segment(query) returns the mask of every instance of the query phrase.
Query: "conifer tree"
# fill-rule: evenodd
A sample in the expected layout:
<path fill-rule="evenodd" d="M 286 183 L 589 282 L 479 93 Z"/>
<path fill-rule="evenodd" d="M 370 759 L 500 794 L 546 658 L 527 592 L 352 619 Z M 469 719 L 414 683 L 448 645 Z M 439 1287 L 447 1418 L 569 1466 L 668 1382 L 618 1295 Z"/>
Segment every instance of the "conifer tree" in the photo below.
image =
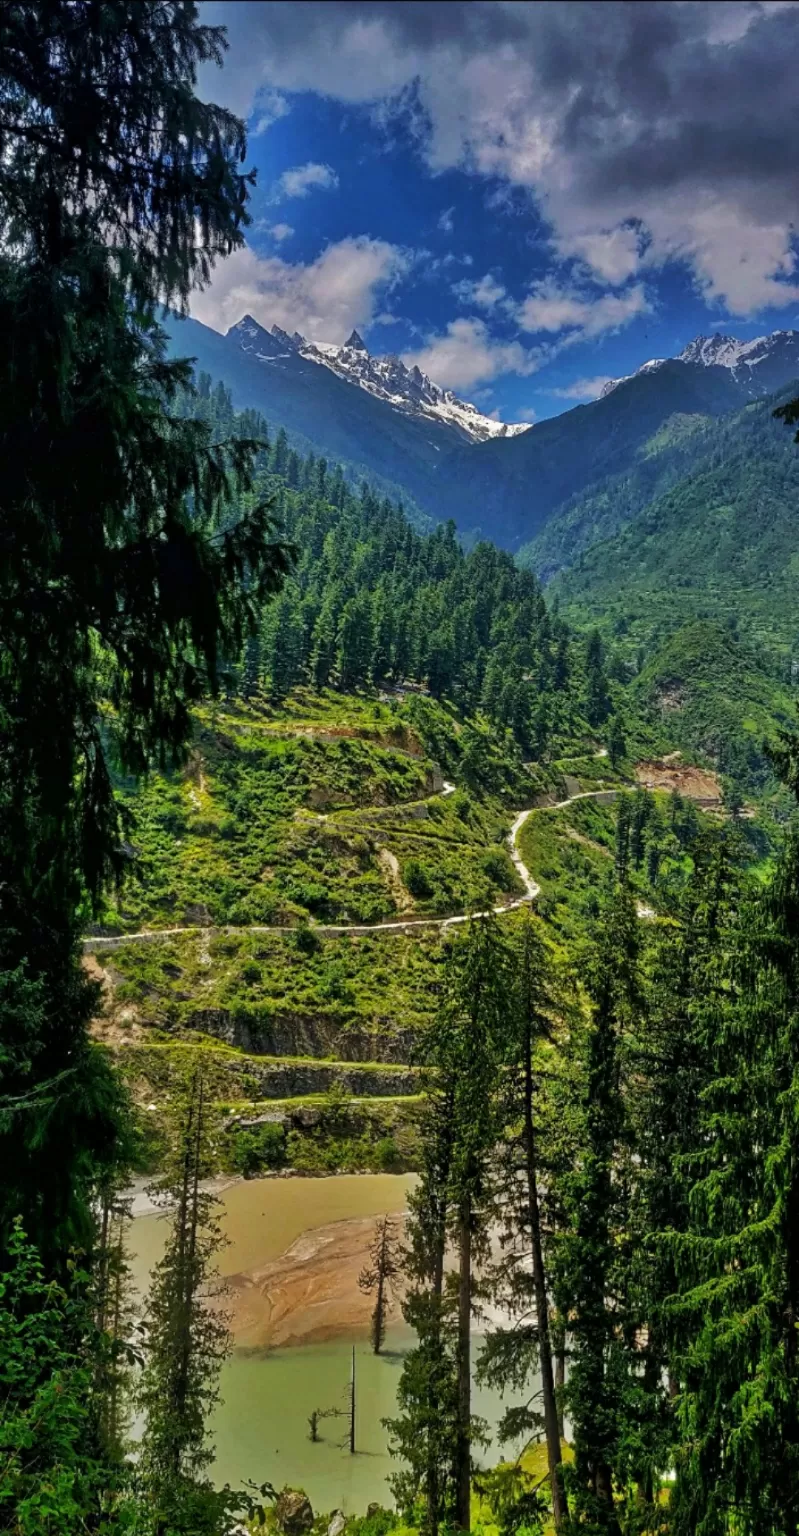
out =
<path fill-rule="evenodd" d="M 572 1421 L 575 1457 L 570 1479 L 574 1518 L 589 1530 L 621 1536 L 613 1473 L 626 1471 L 624 1453 L 634 1391 L 631 1341 L 635 1339 L 637 1321 L 625 1313 L 628 1255 L 619 1235 L 626 1230 L 627 1206 L 625 1110 L 621 1087 L 622 1035 L 634 1025 L 640 1006 L 637 922 L 633 899 L 625 884 L 619 885 L 605 916 L 588 980 L 592 1006 L 592 1025 L 588 1033 L 584 1096 L 584 1138 L 581 1155 L 569 1179 L 567 1197 L 571 1228 L 562 1245 L 560 1281 L 569 1296 L 570 1372 L 566 1387 L 566 1409 Z"/>
<path fill-rule="evenodd" d="M 799 837 L 792 831 L 767 891 L 741 897 L 724 911 L 715 986 L 701 986 L 697 1005 L 712 1069 L 701 1097 L 686 1228 L 668 1235 L 678 1283 L 667 1309 L 679 1380 L 677 1480 L 672 1499 L 674 1531 L 680 1536 L 699 1531 L 725 1536 L 795 1536 L 799 1525 L 799 1258 L 799 1161 L 797 1157 L 796 1087 L 799 1076 Z"/>
<path fill-rule="evenodd" d="M 55 1264 L 73 1241 L 88 1246 L 93 1179 L 115 1158 L 121 1111 L 107 1059 L 91 1048 L 85 1027 L 98 999 L 78 964 L 79 913 L 126 864 L 108 760 L 115 754 L 133 774 L 186 745 L 190 702 L 218 686 L 222 664 L 237 656 L 285 562 L 282 550 L 269 547 L 270 513 L 262 503 L 236 504 L 250 482 L 255 444 L 212 445 L 208 427 L 175 411 L 177 391 L 189 382 L 188 364 L 168 362 L 157 315 L 163 303 L 185 309 L 192 288 L 207 281 L 217 258 L 241 245 L 251 174 L 241 169 L 245 131 L 238 119 L 194 95 L 197 67 L 223 56 L 224 33 L 200 25 L 194 4 L 122 2 L 100 9 L 86 0 L 6 5 L 0 14 L 0 480 L 2 484 L 0 587 L 0 971 L 17 980 L 16 1024 L 4 1043 L 2 1092 L 27 1107 L 0 1122 L 0 1162 L 14 1171 L 0 1192 L 0 1232 L 6 1236 L 15 1212 L 24 1212 L 28 1234 Z M 37 990 L 37 1009 L 24 1020 L 18 1001 L 28 983 Z"/>
<path fill-rule="evenodd" d="M 208 1529 L 225 1506 L 203 1475 L 213 1458 L 207 1427 L 208 1416 L 218 1400 L 218 1375 L 229 1346 L 228 1322 L 213 1301 L 220 1291 L 215 1261 L 222 1244 L 217 1212 L 218 1199 L 201 1186 L 213 1168 L 210 1143 L 210 1120 L 207 1089 L 202 1064 L 196 1068 L 175 1111 L 174 1140 L 166 1170 L 155 1189 L 157 1197 L 171 1202 L 169 1235 L 165 1254 L 155 1269 L 147 1306 L 147 1355 L 137 1399 L 146 1419 L 139 1462 L 143 1495 L 152 1509 L 154 1536 Z"/>
<path fill-rule="evenodd" d="M 396 1227 L 386 1214 L 378 1224 L 370 1251 L 370 1262 L 359 1275 L 359 1285 L 362 1291 L 375 1294 L 375 1303 L 371 1321 L 371 1338 L 374 1354 L 380 1354 L 385 1339 L 386 1319 L 392 1303 L 393 1289 L 400 1272 Z"/>
<path fill-rule="evenodd" d="M 425 1529 L 436 1530 L 447 1517 L 463 1530 L 470 1528 L 472 1447 L 482 1428 L 473 1421 L 471 1407 L 471 1330 L 476 1296 L 475 1267 L 484 1258 L 493 1191 L 489 1163 L 498 1133 L 498 1086 L 500 1062 L 508 1031 L 508 953 L 494 917 L 474 919 L 449 953 L 443 1001 L 428 1038 L 429 1076 L 421 1185 L 411 1200 L 409 1270 L 413 1282 L 402 1312 L 418 1333 L 419 1344 L 407 1359 L 397 1399 L 404 1412 L 389 1424 L 395 1452 L 409 1464 L 409 1471 L 394 1479 L 395 1490 L 408 1508 L 414 1493 L 425 1493 Z M 449 1287 L 444 1285 L 444 1257 L 448 1234 L 457 1250 L 457 1271 Z"/>
<path fill-rule="evenodd" d="M 624 760 L 626 753 L 626 742 L 622 722 L 617 713 L 612 719 L 608 737 L 608 756 L 613 768 L 618 768 Z"/>
<path fill-rule="evenodd" d="M 536 1054 L 542 1042 L 552 1043 L 559 1019 L 569 1012 L 570 1002 L 563 991 L 558 995 L 553 965 L 538 921 L 527 912 L 514 954 L 513 1012 L 508 1035 L 503 1074 L 504 1111 L 507 1127 L 503 1143 L 501 1209 L 503 1251 L 494 1282 L 496 1297 L 510 1318 L 508 1323 L 490 1332 L 480 1364 L 480 1376 L 502 1389 L 529 1390 L 532 1371 L 538 1365 L 554 1525 L 559 1533 L 567 1529 L 568 1511 L 563 1475 L 550 1317 L 550 1296 L 546 1265 L 541 1189 L 542 1161 L 542 1122 Z M 513 1440 L 539 1432 L 542 1417 L 530 1404 L 512 1409 L 505 1415 L 503 1439 Z"/>
<path fill-rule="evenodd" d="M 462 1530 L 470 1529 L 472 1455 L 471 1334 L 475 1296 L 475 1265 L 485 1256 L 493 1193 L 489 1162 L 498 1137 L 498 1094 L 500 1062 L 508 1039 L 510 989 L 509 956 L 494 916 L 472 919 L 463 938 L 452 948 L 442 1010 L 435 1027 L 438 1068 L 454 1082 L 454 1136 L 450 1181 L 451 1221 L 458 1257 L 458 1308 L 457 1353 L 458 1404 L 455 1452 L 455 1521 Z"/>
<path fill-rule="evenodd" d="M 586 717 L 592 726 L 601 726 L 607 718 L 610 711 L 610 700 L 607 679 L 605 672 L 602 642 L 598 630 L 593 630 L 586 643 L 585 662 L 586 681 L 585 704 Z"/>
<path fill-rule="evenodd" d="M 418 1521 L 424 1536 L 437 1536 L 442 1526 L 452 1522 L 455 1505 L 455 1447 L 457 1423 L 456 1311 L 452 1289 L 444 1286 L 454 1129 L 455 1083 L 429 1065 L 424 1074 L 425 1099 L 420 1130 L 419 1183 L 409 1196 L 405 1265 L 409 1285 L 401 1309 L 417 1340 L 405 1358 L 397 1392 L 397 1416 L 386 1421 L 391 1455 L 404 1465 L 389 1480 L 399 1508 Z"/>

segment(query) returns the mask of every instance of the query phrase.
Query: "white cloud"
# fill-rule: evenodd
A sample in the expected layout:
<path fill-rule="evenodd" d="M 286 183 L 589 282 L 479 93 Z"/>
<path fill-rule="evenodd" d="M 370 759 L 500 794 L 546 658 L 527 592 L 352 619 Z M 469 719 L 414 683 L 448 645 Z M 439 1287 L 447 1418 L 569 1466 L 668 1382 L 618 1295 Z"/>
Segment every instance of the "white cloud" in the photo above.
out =
<path fill-rule="evenodd" d="M 372 322 L 376 306 L 398 278 L 409 270 L 412 255 L 386 242 L 361 236 L 349 237 L 325 248 L 316 260 L 307 265 L 289 263 L 277 256 L 258 256 L 250 247 L 243 247 L 218 265 L 208 288 L 192 295 L 191 312 L 197 319 L 219 331 L 225 331 L 247 312 L 267 328 L 275 323 L 292 333 L 296 329 L 313 340 L 343 343 L 354 327 L 365 328 Z"/>
<path fill-rule="evenodd" d="M 284 171 L 276 183 L 273 191 L 272 202 L 294 198 L 304 199 L 313 190 L 332 190 L 337 188 L 339 184 L 338 176 L 331 166 L 321 163 L 309 162 L 304 165 L 291 168 Z"/>
<path fill-rule="evenodd" d="M 482 309 L 489 311 L 497 307 L 506 296 L 506 289 L 489 274 L 485 274 L 482 278 L 476 281 L 463 280 L 454 286 L 453 291 L 464 302 L 473 304 Z"/>
<path fill-rule="evenodd" d="M 249 137 L 256 137 L 266 132 L 272 125 L 290 112 L 290 107 L 285 97 L 278 92 L 273 90 L 261 93 L 256 104 L 257 117 L 253 125 L 248 127 Z"/>
<path fill-rule="evenodd" d="M 207 3 L 207 17 L 228 24 L 231 47 L 223 74 L 204 72 L 201 85 L 239 110 L 247 110 L 259 90 L 311 91 L 379 109 L 385 121 L 399 106 L 434 172 L 457 167 L 531 194 L 549 225 L 555 251 L 612 287 L 628 282 L 642 270 L 680 261 L 705 297 L 743 316 L 798 296 L 794 256 L 796 61 L 799 44 L 799 5 L 776 0 L 722 0 L 691 4 L 650 0 L 584 0 L 583 4 L 518 5 L 517 0 L 472 0 L 468 6 L 430 0 L 423 6 L 399 5 L 393 0 L 310 0 L 299 6 L 272 6 L 241 0 L 235 6 Z"/>
<path fill-rule="evenodd" d="M 636 284 L 624 291 L 604 293 L 594 297 L 582 290 L 561 286 L 551 277 L 536 284 L 518 311 L 519 324 L 528 332 L 574 333 L 572 340 L 592 338 L 609 331 L 617 330 L 639 316 L 650 311 L 651 307 L 642 284 Z"/>
<path fill-rule="evenodd" d="M 537 420 L 537 411 L 532 407 L 525 407 L 515 412 L 519 420 L 525 422 L 532 423 Z"/>
<path fill-rule="evenodd" d="M 509 372 L 525 375 L 533 373 L 540 365 L 540 358 L 516 341 L 505 342 L 491 336 L 484 321 L 472 318 L 459 318 L 450 322 L 444 334 L 428 338 L 425 346 L 420 350 L 403 354 L 403 361 L 409 366 L 416 365 L 438 384 L 455 389 L 466 389 Z"/>
<path fill-rule="evenodd" d="M 293 227 L 286 223 L 278 223 L 271 225 L 267 219 L 257 219 L 253 226 L 255 231 L 269 235 L 275 241 L 279 243 L 293 235 L 295 231 Z"/>
<path fill-rule="evenodd" d="M 615 229 L 589 231 L 571 234 L 562 244 L 562 254 L 578 257 L 595 276 L 612 285 L 622 285 L 638 271 L 641 260 L 642 238 L 638 229 L 629 225 L 622 225 Z"/>
<path fill-rule="evenodd" d="M 553 388 L 549 392 L 556 397 L 569 400 L 593 400 L 599 397 L 606 385 L 613 381 L 611 375 L 600 375 L 588 378 L 579 378 L 568 386 L 560 388 Z"/>
<path fill-rule="evenodd" d="M 451 233 L 454 228 L 454 205 L 450 208 L 443 210 L 437 222 L 437 226 L 439 230 L 445 233 Z"/>

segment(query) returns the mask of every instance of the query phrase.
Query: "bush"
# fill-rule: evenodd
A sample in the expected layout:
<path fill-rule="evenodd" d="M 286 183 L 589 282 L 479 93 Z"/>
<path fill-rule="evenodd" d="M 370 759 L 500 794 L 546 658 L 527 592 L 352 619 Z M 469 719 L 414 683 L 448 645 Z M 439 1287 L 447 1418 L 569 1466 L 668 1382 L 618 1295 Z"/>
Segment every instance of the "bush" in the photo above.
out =
<path fill-rule="evenodd" d="M 297 949 L 303 954 L 310 955 L 317 953 L 321 947 L 321 939 L 307 923 L 303 923 L 296 929 L 294 941 Z"/>
<path fill-rule="evenodd" d="M 230 1159 L 233 1170 L 248 1179 L 267 1169 L 276 1169 L 284 1166 L 286 1159 L 286 1140 L 283 1127 L 276 1123 L 267 1123 L 261 1126 L 234 1131 Z"/>
<path fill-rule="evenodd" d="M 509 859 L 504 849 L 498 848 L 489 850 L 481 859 L 481 867 L 484 873 L 491 882 L 502 889 L 507 889 L 511 883 L 511 875 Z"/>
<path fill-rule="evenodd" d="M 402 869 L 403 882 L 410 893 L 414 896 L 420 898 L 428 898 L 433 895 L 434 886 L 427 867 L 420 859 L 412 858 L 406 861 Z"/>
<path fill-rule="evenodd" d="M 373 1156 L 376 1168 L 380 1171 L 391 1172 L 400 1169 L 402 1165 L 402 1158 L 400 1150 L 392 1135 L 382 1138 L 375 1144 Z"/>

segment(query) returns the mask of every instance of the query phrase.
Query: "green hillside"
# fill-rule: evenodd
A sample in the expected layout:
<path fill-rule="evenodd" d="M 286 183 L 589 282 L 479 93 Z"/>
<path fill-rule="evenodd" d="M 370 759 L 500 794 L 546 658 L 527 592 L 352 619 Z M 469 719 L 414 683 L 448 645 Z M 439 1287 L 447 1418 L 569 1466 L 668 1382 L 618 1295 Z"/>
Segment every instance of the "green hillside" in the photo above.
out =
<path fill-rule="evenodd" d="M 560 591 L 566 609 L 589 608 L 598 622 L 645 645 L 695 615 L 731 621 L 751 643 L 785 658 L 785 676 L 799 641 L 799 607 L 796 578 L 799 555 L 799 453 L 784 425 L 773 419 L 774 401 L 755 403 L 734 418 L 700 434 L 703 452 L 699 465 L 664 494 L 656 496 L 619 532 L 582 553 L 577 568 L 564 574 L 553 590 Z"/>
<path fill-rule="evenodd" d="M 793 687 L 799 667 L 799 453 L 784 425 L 773 418 L 775 398 L 755 403 L 727 420 L 692 427 L 677 422 L 648 445 L 637 470 L 621 484 L 609 484 L 600 496 L 575 503 L 566 519 L 553 521 L 536 550 L 540 566 L 570 557 L 569 536 L 573 532 L 579 557 L 550 584 L 571 624 L 598 627 L 616 655 L 620 672 L 634 679 L 629 696 L 669 738 L 731 774 L 751 795 L 774 783 L 761 749 L 763 739 L 793 721 Z M 661 487 L 648 501 L 647 486 Z"/>

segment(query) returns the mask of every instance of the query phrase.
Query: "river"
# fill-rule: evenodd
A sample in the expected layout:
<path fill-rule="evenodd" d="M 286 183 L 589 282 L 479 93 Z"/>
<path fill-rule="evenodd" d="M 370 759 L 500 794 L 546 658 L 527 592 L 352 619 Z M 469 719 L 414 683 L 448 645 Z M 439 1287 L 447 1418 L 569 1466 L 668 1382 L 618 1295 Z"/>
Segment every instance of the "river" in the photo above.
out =
<path fill-rule="evenodd" d="M 382 1418 L 393 1413 L 402 1359 L 413 1337 L 395 1313 L 382 1356 L 373 1356 L 368 1339 L 369 1302 L 356 1285 L 378 1215 L 402 1212 L 412 1176 L 373 1175 L 239 1181 L 220 1186 L 221 1222 L 228 1243 L 221 1256 L 220 1271 L 227 1279 L 235 1348 L 221 1375 L 221 1401 L 211 1428 L 216 1450 L 214 1478 L 236 1485 L 246 1480 L 304 1487 L 316 1511 L 341 1508 L 347 1513 L 364 1512 L 369 1501 L 391 1502 L 386 1479 L 392 1469 Z M 167 1223 L 139 1198 L 134 1206 L 130 1245 L 134 1280 L 141 1291 L 163 1248 Z M 356 1456 L 345 1445 L 348 1427 L 344 1416 L 321 1419 L 318 1443 L 311 1443 L 308 1420 L 313 1410 L 344 1409 L 347 1404 L 353 1344 L 356 1352 Z M 494 1426 L 501 1408 L 497 1396 L 475 1387 L 474 1410 Z"/>

